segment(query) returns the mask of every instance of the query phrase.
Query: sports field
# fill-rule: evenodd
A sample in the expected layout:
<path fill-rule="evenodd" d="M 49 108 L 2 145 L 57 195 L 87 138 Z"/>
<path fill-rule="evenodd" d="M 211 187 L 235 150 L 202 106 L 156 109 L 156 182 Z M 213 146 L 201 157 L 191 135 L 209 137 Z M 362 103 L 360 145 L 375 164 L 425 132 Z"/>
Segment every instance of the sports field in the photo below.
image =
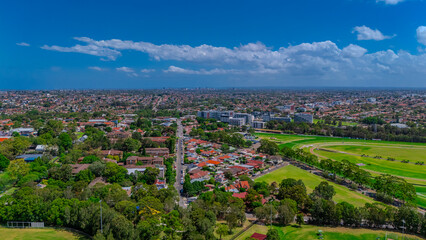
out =
<path fill-rule="evenodd" d="M 288 178 L 301 179 L 304 183 L 309 194 L 321 182 L 326 180 L 316 175 L 310 173 L 297 167 L 292 165 L 288 165 L 265 175 L 255 179 L 256 182 L 260 181 L 264 181 L 270 184 L 275 181 L 279 184 L 282 179 Z M 345 201 L 352 204 L 356 206 L 364 206 L 366 202 L 370 203 L 375 201 L 370 198 L 357 192 L 352 191 L 347 188 L 337 184 L 329 182 L 334 188 L 337 194 L 332 198 L 337 202 L 341 202 Z"/>
<path fill-rule="evenodd" d="M 384 240 L 386 236 L 390 239 L 402 239 L 403 235 L 399 233 L 388 232 L 379 230 L 363 229 L 356 229 L 337 227 L 338 228 L 322 227 L 307 225 L 302 225 L 302 227 L 297 227 L 291 226 L 283 227 L 273 226 L 273 228 L 277 229 L 281 240 L 314 240 L 319 239 L 318 230 L 321 230 L 324 238 L 322 239 L 333 240 L 364 240 L 379 239 Z M 236 239 L 237 240 L 243 240 L 250 236 L 254 233 L 266 234 L 270 226 L 258 225 L 254 225 Z M 421 238 L 415 236 L 409 235 L 405 235 L 405 240 L 420 240 Z"/>
<path fill-rule="evenodd" d="M 422 143 L 394 142 L 354 139 L 298 135 L 274 134 L 258 133 L 256 135 L 262 138 L 274 141 L 281 147 L 301 148 L 314 154 L 323 159 L 328 158 L 338 161 L 345 159 L 356 164 L 360 164 L 360 167 L 376 175 L 385 173 L 405 178 L 409 182 L 413 184 L 416 188 L 418 198 L 417 203 L 419 206 L 426 207 L 426 165 L 415 165 L 416 162 L 423 162 L 426 164 L 426 144 Z M 403 163 L 402 160 L 409 160 L 409 163 Z M 395 161 L 389 161 L 388 158 L 393 158 Z"/>
<path fill-rule="evenodd" d="M 78 240 L 88 239 L 82 236 L 68 231 L 55 229 L 51 228 L 43 228 L 39 229 L 31 228 L 22 229 L 14 228 L 0 228 L 0 238 L 3 240 L 48 240 L 52 239 L 59 240 Z"/>

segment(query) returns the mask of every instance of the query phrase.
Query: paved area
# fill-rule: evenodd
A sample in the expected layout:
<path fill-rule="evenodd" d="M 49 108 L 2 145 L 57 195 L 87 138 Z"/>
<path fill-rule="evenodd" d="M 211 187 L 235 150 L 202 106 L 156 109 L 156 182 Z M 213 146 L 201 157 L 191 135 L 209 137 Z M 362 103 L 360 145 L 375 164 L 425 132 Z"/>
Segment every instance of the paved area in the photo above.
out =
<path fill-rule="evenodd" d="M 184 198 L 181 194 L 181 190 L 183 189 L 182 179 L 184 179 L 184 174 L 185 168 L 183 164 L 182 164 L 184 160 L 184 150 L 183 129 L 180 118 L 177 121 L 178 128 L 177 126 L 177 130 L 176 157 L 176 164 L 175 162 L 176 170 L 176 180 L 175 185 L 174 185 L 177 190 L 179 194 L 179 206 L 184 207 L 186 207 Z"/>

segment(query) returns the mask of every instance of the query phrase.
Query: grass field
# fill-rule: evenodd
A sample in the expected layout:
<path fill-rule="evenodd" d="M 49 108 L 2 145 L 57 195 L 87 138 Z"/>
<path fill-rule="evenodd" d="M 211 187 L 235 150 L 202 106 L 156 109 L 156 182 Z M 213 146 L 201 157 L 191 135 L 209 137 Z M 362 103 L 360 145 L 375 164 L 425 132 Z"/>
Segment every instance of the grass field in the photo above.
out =
<path fill-rule="evenodd" d="M 276 182 L 279 184 L 282 179 L 288 178 L 301 179 L 304 183 L 309 194 L 316 187 L 322 181 L 326 181 L 326 180 L 316 175 L 310 173 L 306 171 L 292 165 L 288 165 L 258 178 L 254 181 L 264 181 L 268 183 Z M 347 188 L 337 184 L 329 182 L 335 188 L 336 194 L 333 199 L 333 200 L 337 202 L 341 202 L 345 201 L 352 204 L 356 206 L 364 206 L 366 202 L 370 203 L 375 201 L 368 197 L 356 192 L 352 191 Z"/>
<path fill-rule="evenodd" d="M 393 239 L 395 240 L 404 238 L 400 233 L 387 232 L 379 230 L 363 229 L 359 229 L 343 228 L 339 227 L 335 228 L 325 227 L 312 226 L 308 225 L 303 225 L 301 228 L 292 226 L 283 227 L 273 226 L 273 228 L 277 229 L 280 235 L 280 239 L 287 240 L 314 240 L 318 239 L 318 230 L 322 230 L 324 239 L 329 240 L 369 240 L 380 239 L 384 240 L 387 233 L 388 239 Z M 266 234 L 270 226 L 254 225 L 244 233 L 235 240 L 243 240 L 251 236 L 255 232 L 263 234 Z M 421 238 L 415 236 L 405 235 L 405 240 L 420 240 Z"/>
<path fill-rule="evenodd" d="M 327 143 L 352 144 L 351 143 L 365 144 L 380 146 L 387 146 L 410 147 L 410 146 L 417 147 L 421 147 L 426 148 L 426 144 L 422 143 L 397 142 L 368 140 L 358 139 L 341 138 L 333 137 L 314 136 L 300 135 L 279 134 L 267 133 L 256 133 L 256 136 L 267 139 L 272 140 L 278 143 L 281 147 L 285 146 L 292 147 L 300 147 L 310 145 L 315 145 Z"/>
<path fill-rule="evenodd" d="M 232 233 L 226 236 L 222 236 L 222 240 L 227 240 L 231 239 L 234 235 L 238 233 L 243 229 L 250 225 L 251 224 L 250 221 L 246 220 L 243 225 L 242 227 L 237 227 L 232 230 Z M 218 225 L 221 224 L 226 224 L 226 221 L 217 221 L 217 225 L 216 228 L 217 230 Z M 220 236 L 216 233 L 216 230 L 215 231 L 215 236 L 219 239 Z"/>
<path fill-rule="evenodd" d="M 426 147 L 416 146 L 402 146 L 398 147 L 390 146 L 380 146 L 374 145 L 370 146 L 366 145 L 330 145 L 325 148 L 354 154 L 360 154 L 358 155 L 364 154 L 368 155 L 372 157 L 376 156 L 380 156 L 383 158 L 391 157 L 399 161 L 406 159 L 410 160 L 411 162 L 422 161 L 426 161 Z"/>
<path fill-rule="evenodd" d="M 366 165 L 360 167 L 362 168 L 381 173 L 385 173 L 398 176 L 410 178 L 415 178 L 420 180 L 420 181 L 424 180 L 424 184 L 426 184 L 426 166 L 422 166 L 408 163 L 404 163 L 397 161 L 388 161 L 384 159 L 379 159 L 368 157 L 364 157 L 335 152 L 331 152 L 320 150 L 315 150 L 314 153 L 325 158 L 329 158 L 338 161 L 345 159 L 355 164 L 362 163 Z"/>
<path fill-rule="evenodd" d="M 49 228 L 36 229 L 34 228 L 21 229 L 13 228 L 0 228 L 0 239 L 5 240 L 48 240 L 52 239 L 59 240 L 74 240 L 79 239 L 81 240 L 88 239 L 79 235 L 68 231 Z"/>
<path fill-rule="evenodd" d="M 303 148 L 306 151 L 312 152 L 321 158 L 329 158 L 338 161 L 345 159 L 355 164 L 360 163 L 366 164 L 360 167 L 369 171 L 374 175 L 385 173 L 405 178 L 410 183 L 415 184 L 416 191 L 418 197 L 416 201 L 419 206 L 426 207 L 426 165 L 415 165 L 414 163 L 418 161 L 422 161 L 426 163 L 426 144 L 422 143 L 397 142 L 379 141 L 355 139 L 297 135 L 275 134 L 258 133 L 257 136 L 274 141 L 281 147 Z M 337 152 L 331 152 L 320 150 L 313 150 L 317 148 L 332 150 Z M 389 157 L 395 158 L 397 161 L 391 161 L 385 160 Z M 411 163 L 402 163 L 401 160 L 409 160 Z M 374 158 L 376 156 L 380 156 L 385 159 Z M 360 157 L 364 154 L 370 157 Z"/>

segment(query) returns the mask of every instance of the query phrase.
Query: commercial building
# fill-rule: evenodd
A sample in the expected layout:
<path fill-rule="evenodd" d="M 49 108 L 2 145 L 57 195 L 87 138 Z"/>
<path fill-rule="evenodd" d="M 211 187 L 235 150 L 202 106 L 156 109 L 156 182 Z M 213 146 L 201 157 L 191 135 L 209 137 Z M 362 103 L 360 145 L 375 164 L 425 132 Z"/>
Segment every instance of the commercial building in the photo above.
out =
<path fill-rule="evenodd" d="M 313 115 L 304 113 L 298 113 L 294 115 L 294 122 L 299 123 L 303 122 L 306 123 L 313 123 Z"/>
<path fill-rule="evenodd" d="M 291 120 L 291 117 L 287 117 L 289 116 L 285 117 L 272 117 L 271 116 L 270 121 L 287 122 L 287 123 L 291 122 L 292 118 Z"/>
<path fill-rule="evenodd" d="M 244 118 L 245 120 L 245 124 L 249 125 L 253 125 L 252 124 L 254 120 L 254 116 L 252 114 L 244 113 L 234 113 L 233 119 L 234 118 Z"/>
<path fill-rule="evenodd" d="M 255 121 L 252 123 L 252 127 L 254 128 L 263 129 L 265 128 L 265 125 L 266 123 L 262 121 Z"/>

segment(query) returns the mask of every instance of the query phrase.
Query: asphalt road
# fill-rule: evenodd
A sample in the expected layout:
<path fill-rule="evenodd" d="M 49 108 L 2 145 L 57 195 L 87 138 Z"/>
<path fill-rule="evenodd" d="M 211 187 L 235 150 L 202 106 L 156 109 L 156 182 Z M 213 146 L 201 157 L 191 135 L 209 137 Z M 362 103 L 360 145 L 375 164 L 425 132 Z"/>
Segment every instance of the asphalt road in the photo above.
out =
<path fill-rule="evenodd" d="M 175 162 L 176 170 L 176 180 L 175 185 L 174 185 L 177 190 L 179 194 L 179 206 L 184 207 L 186 207 L 184 198 L 180 193 L 180 192 L 183 187 L 182 183 L 184 168 L 185 168 L 182 163 L 184 160 L 184 150 L 183 129 L 180 118 L 177 121 L 178 128 L 177 126 L 177 134 L 176 155 L 176 164 Z"/>

